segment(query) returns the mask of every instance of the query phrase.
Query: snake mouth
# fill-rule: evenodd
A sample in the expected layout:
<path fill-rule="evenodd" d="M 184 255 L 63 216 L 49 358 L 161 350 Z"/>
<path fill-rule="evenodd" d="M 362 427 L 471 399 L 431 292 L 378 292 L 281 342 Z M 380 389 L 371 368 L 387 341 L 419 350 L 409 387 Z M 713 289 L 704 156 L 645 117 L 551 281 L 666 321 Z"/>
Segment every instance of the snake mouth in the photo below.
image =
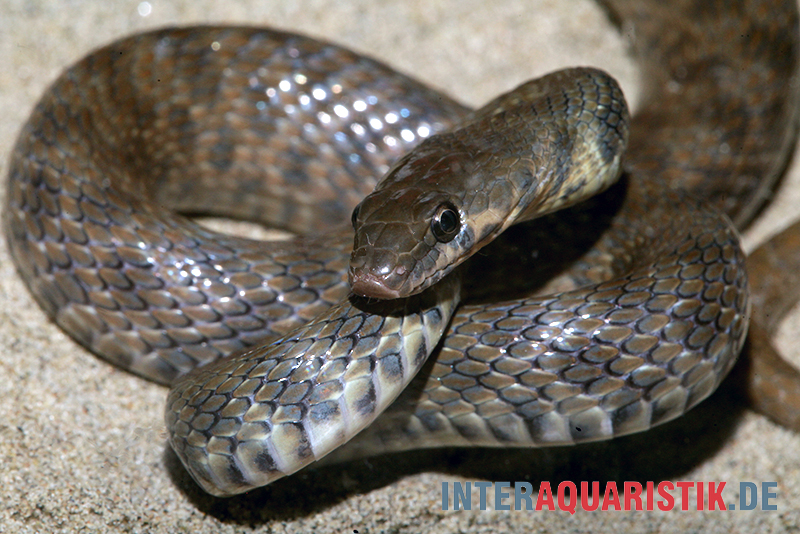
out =
<path fill-rule="evenodd" d="M 359 296 L 384 300 L 401 298 L 403 296 L 399 291 L 387 287 L 383 281 L 367 273 L 351 269 L 349 273 L 349 282 L 353 293 Z"/>

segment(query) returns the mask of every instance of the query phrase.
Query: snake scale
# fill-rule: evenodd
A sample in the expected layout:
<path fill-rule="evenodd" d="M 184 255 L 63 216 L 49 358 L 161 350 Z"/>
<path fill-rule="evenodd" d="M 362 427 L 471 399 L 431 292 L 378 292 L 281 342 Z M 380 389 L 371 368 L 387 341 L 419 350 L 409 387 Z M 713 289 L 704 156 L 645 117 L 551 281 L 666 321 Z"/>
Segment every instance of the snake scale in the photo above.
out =
<path fill-rule="evenodd" d="M 87 56 L 59 77 L 41 99 L 24 127 L 11 156 L 5 226 L 13 258 L 34 296 L 49 315 L 81 344 L 122 368 L 171 386 L 166 414 L 171 444 L 199 485 L 214 495 L 234 495 L 293 472 L 353 440 L 335 454 L 341 458 L 423 446 L 546 446 L 605 439 L 649 428 L 680 415 L 714 391 L 734 363 L 747 333 L 750 299 L 738 233 L 763 203 L 788 154 L 796 112 L 798 17 L 794 0 L 609 0 L 609 12 L 630 34 L 644 75 L 644 100 L 630 121 L 615 81 L 598 70 L 572 68 L 520 87 L 474 112 L 371 59 L 301 36 L 240 26 L 167 29 L 125 38 Z M 252 219 L 309 235 L 288 241 L 264 242 L 217 234 L 180 214 L 202 213 Z"/>

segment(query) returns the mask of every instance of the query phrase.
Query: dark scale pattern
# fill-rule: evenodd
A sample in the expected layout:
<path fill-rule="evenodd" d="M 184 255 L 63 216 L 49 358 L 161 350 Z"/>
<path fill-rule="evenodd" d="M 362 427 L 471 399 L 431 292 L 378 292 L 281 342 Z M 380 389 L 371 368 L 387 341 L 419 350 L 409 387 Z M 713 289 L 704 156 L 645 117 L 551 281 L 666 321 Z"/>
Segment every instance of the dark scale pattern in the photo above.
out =
<path fill-rule="evenodd" d="M 321 231 L 344 219 L 396 159 L 421 140 L 464 119 L 470 111 L 379 64 L 336 47 L 277 32 L 245 28 L 194 28 L 147 33 L 114 43 L 73 66 L 54 83 L 32 113 L 11 156 L 5 225 L 11 252 L 24 279 L 44 309 L 77 340 L 118 365 L 166 383 L 204 363 L 175 385 L 167 411 L 171 445 L 204 489 L 218 495 L 241 492 L 300 468 L 348 439 L 389 404 L 421 365 L 423 370 L 391 407 L 341 454 L 449 444 L 543 445 L 600 439 L 645 429 L 679 415 L 711 393 L 733 364 L 747 329 L 749 296 L 736 230 L 718 208 L 741 224 L 753 213 L 780 167 L 796 111 L 797 7 L 793 0 L 613 0 L 609 6 L 634 32 L 649 91 L 633 122 L 623 182 L 587 203 L 567 209 L 577 225 L 546 220 L 508 230 L 524 239 L 515 245 L 500 236 L 510 253 L 501 264 L 537 265 L 519 284 L 482 292 L 479 287 L 511 280 L 479 261 L 471 269 L 476 300 L 459 309 L 436 357 L 423 364 L 458 299 L 457 280 L 449 276 L 420 297 L 425 307 L 410 309 L 414 302 L 333 307 L 349 292 L 343 276 L 352 239 L 347 231 L 271 245 L 212 233 L 173 213 L 200 211 L 251 218 L 299 231 Z M 494 180 L 514 167 L 517 154 L 509 154 L 491 167 L 486 186 L 471 188 L 487 208 L 520 191 Z M 533 136 L 559 137 L 559 129 L 545 126 Z M 462 164 L 448 153 L 442 166 L 460 171 Z M 284 343 L 247 348 L 283 334 Z M 566 260 L 556 266 L 552 253 L 567 250 Z M 624 125 L 612 116 L 605 126 L 615 131 Z M 533 273 L 554 279 L 532 284 Z M 434 306 L 432 293 L 448 297 Z M 420 259 L 429 233 L 415 252 Z"/>

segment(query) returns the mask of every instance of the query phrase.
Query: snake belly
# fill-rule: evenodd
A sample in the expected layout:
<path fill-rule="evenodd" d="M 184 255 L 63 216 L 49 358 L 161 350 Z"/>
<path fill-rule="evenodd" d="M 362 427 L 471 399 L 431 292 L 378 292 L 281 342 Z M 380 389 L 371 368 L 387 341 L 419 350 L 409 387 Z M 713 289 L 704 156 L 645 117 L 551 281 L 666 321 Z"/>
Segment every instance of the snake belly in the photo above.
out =
<path fill-rule="evenodd" d="M 180 382 L 170 395 L 167 418 L 173 447 L 205 490 L 218 495 L 235 494 L 289 473 L 316 459 L 314 445 L 342 443 L 342 434 L 313 435 L 311 418 L 348 420 L 357 411 L 377 413 L 390 402 L 383 390 L 412 375 L 439 337 L 427 328 L 446 330 L 441 349 L 394 404 L 351 442 L 344 455 L 440 445 L 542 446 L 608 438 L 642 430 L 680 415 L 712 392 L 733 364 L 747 329 L 747 283 L 736 229 L 719 209 L 741 226 L 748 221 L 785 160 L 796 106 L 797 11 L 790 0 L 696 2 L 614 1 L 609 6 L 636 34 L 634 48 L 647 75 L 645 102 L 633 118 L 623 183 L 587 206 L 569 210 L 579 221 L 604 220 L 596 240 L 560 277 L 571 289 L 562 293 L 460 306 L 448 326 L 447 318 L 459 292 L 456 278 L 431 287 L 451 298 L 441 302 L 426 292 L 414 298 L 425 306 L 400 313 L 413 301 L 326 312 L 348 296 L 347 267 L 353 232 L 348 229 L 284 243 L 265 243 L 215 234 L 175 213 L 200 211 L 256 219 L 297 231 L 319 231 L 343 220 L 397 158 L 430 134 L 443 132 L 469 115 L 469 110 L 378 63 L 330 45 L 270 30 L 208 27 L 166 30 L 131 37 L 99 50 L 66 71 L 45 94 L 22 131 L 11 157 L 5 225 L 13 258 L 37 301 L 76 340 L 115 364 L 162 383 Z M 324 353 L 359 352 L 350 362 L 265 365 L 252 356 L 271 349 L 298 363 L 309 346 Z M 249 446 L 277 428 L 281 434 L 266 451 Z M 263 349 L 261 342 L 285 336 L 287 348 Z M 536 248 L 543 228 L 535 226 L 527 234 Z M 298 334 L 292 332 L 321 313 L 329 313 Z M 330 409 L 330 398 L 344 399 L 340 413 Z M 234 351 L 240 360 L 210 363 Z M 381 364 L 360 350 L 388 356 Z"/>

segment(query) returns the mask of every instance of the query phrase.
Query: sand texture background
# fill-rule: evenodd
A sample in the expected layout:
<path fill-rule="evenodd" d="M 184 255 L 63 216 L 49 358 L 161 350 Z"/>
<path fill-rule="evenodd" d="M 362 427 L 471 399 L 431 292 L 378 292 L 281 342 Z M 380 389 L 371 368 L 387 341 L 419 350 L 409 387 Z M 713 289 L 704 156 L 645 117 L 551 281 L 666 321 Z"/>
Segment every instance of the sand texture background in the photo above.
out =
<path fill-rule="evenodd" d="M 113 368 L 74 343 L 45 317 L 18 278 L 3 241 L 0 252 L 0 532 L 317 532 L 321 533 L 574 532 L 791 532 L 800 530 L 800 438 L 745 408 L 737 381 L 727 380 L 719 392 L 684 418 L 648 433 L 601 444 L 553 450 L 415 452 L 304 472 L 259 491 L 233 499 L 213 499 L 196 487 L 166 446 L 162 412 L 166 390 Z M 32 0 L 0 0 L 0 173 L 5 177 L 12 143 L 37 98 L 62 69 L 96 47 L 136 31 L 175 24 L 204 23 L 243 23 L 271 26 L 326 38 L 376 57 L 474 106 L 532 76 L 563 66 L 583 64 L 604 67 L 618 78 L 635 102 L 637 70 L 626 53 L 625 40 L 590 0 L 409 0 L 403 1 L 313 0 L 150 2 L 150 14 L 139 1 L 67 2 Z M 671 512 L 589 513 L 490 511 L 441 511 L 441 482 L 480 479 L 558 483 L 562 480 L 678 480 L 727 481 L 725 501 L 736 502 L 739 481 L 777 481 L 777 512 Z M 792 166 L 769 210 L 746 236 L 748 248 L 795 217 L 800 200 L 800 168 Z M 798 326 L 785 326 L 783 348 L 792 351 Z"/>

